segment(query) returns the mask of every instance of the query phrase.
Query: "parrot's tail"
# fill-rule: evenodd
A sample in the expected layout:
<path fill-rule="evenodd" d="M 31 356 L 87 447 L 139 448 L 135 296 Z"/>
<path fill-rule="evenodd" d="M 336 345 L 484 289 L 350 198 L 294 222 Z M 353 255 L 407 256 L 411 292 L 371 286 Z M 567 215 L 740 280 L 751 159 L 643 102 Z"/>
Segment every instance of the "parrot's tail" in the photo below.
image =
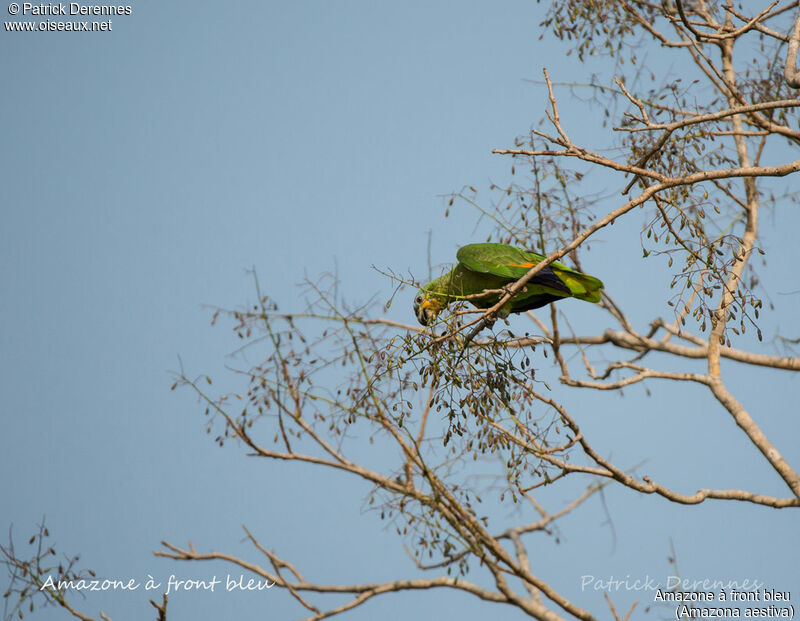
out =
<path fill-rule="evenodd" d="M 601 301 L 601 292 L 604 287 L 603 282 L 592 276 L 573 271 L 561 272 L 558 275 L 570 289 L 572 297 L 589 302 L 596 303 Z"/>

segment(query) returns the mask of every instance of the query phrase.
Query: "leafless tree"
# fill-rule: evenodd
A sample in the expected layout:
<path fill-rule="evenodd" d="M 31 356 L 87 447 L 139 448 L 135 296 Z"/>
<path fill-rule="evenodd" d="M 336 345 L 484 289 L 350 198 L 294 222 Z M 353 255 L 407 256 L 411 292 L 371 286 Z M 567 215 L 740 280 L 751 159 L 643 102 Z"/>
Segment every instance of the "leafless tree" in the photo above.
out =
<path fill-rule="evenodd" d="M 431 330 L 373 315 L 371 308 L 347 309 L 325 278 L 308 284 L 308 307 L 288 314 L 256 286 L 258 302 L 245 309 L 217 312 L 232 318 L 243 347 L 269 345 L 266 359 L 239 370 L 248 385 L 243 394 L 213 395 L 210 380 L 180 374 L 174 387 L 189 386 L 205 404 L 209 427 L 220 445 L 233 439 L 255 458 L 308 463 L 353 475 L 369 484 L 368 504 L 396 529 L 424 577 L 352 584 L 329 584 L 307 574 L 245 530 L 261 563 L 223 552 L 207 552 L 165 541 L 156 556 L 182 561 L 223 561 L 275 583 L 297 601 L 310 621 L 336 616 L 385 593 L 445 588 L 516 608 L 519 613 L 541 620 L 602 618 L 608 611 L 583 609 L 549 583 L 545 568 L 530 561 L 527 543 L 607 486 L 616 485 L 686 506 L 711 500 L 760 505 L 764 510 L 800 507 L 800 477 L 758 425 L 759 412 L 747 411 L 722 373 L 722 359 L 784 373 L 800 372 L 800 358 L 740 347 L 754 332 L 762 342 L 759 316 L 766 310 L 754 257 L 760 252 L 759 213 L 766 207 L 779 211 L 797 198 L 790 192 L 775 196 L 776 179 L 800 171 L 797 99 L 799 22 L 797 1 L 765 3 L 759 13 L 746 13 L 730 1 L 556 0 L 541 27 L 572 43 L 579 59 L 603 55 L 613 62 L 618 77 L 608 84 L 564 84 L 542 75 L 547 95 L 546 123 L 497 153 L 527 173 L 525 182 L 492 187 L 499 198 L 490 206 L 480 205 L 472 188 L 449 199 L 471 203 L 496 224 L 492 239 L 536 249 L 548 257 L 507 289 L 496 306 L 481 312 L 458 309 Z M 570 389 L 614 391 L 656 379 L 703 386 L 758 450 L 787 488 L 783 497 L 746 489 L 709 489 L 697 480 L 675 489 L 603 456 L 579 427 L 580 413 L 570 412 L 559 395 Z M 566 317 L 553 306 L 538 314 L 528 313 L 534 337 L 489 330 L 501 306 L 551 261 L 566 260 L 580 267 L 580 254 L 596 234 L 639 209 L 647 215 L 642 237 L 643 255 L 664 255 L 673 283 L 665 297 L 674 311 L 667 319 L 655 314 L 641 330 L 607 291 L 600 306 L 610 326 L 599 334 L 575 335 Z M 587 109 L 608 111 L 608 149 L 596 150 L 577 143 L 559 115 L 559 92 L 587 92 Z M 639 67 L 637 54 L 654 49 L 677 56 L 686 75 L 657 78 L 654 66 Z M 583 491 L 563 507 L 547 508 L 536 498 L 541 488 L 581 479 Z M 611 208 L 584 184 L 586 170 L 606 170 L 617 193 Z M 487 504 L 528 507 L 533 516 L 497 529 L 488 517 Z M 536 377 L 532 351 L 555 358 L 562 387 L 553 391 Z M 351 431 L 374 442 L 375 460 L 353 458 Z M 40 583 L 42 566 L 26 565 L 16 584 L 29 588 Z M 59 592 L 45 589 L 44 594 L 83 620 Z M 705 360 L 705 372 L 687 372 L 686 360 Z M 22 567 L 13 549 L 5 548 L 8 565 Z M 489 486 L 474 482 L 477 471 L 493 477 Z M 607 597 L 614 619 L 629 618 L 633 609 L 621 616 Z M 469 570 L 482 572 L 477 580 L 468 579 Z M 414 282 L 398 279 L 399 289 Z"/>

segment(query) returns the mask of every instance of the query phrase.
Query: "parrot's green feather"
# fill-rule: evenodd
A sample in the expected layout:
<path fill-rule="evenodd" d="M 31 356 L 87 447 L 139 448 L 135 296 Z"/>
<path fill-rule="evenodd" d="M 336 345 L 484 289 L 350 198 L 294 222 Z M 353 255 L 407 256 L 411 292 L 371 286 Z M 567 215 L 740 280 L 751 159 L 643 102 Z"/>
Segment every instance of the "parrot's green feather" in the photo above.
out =
<path fill-rule="evenodd" d="M 478 308 L 488 308 L 497 303 L 503 294 L 502 289 L 523 277 L 531 268 L 545 258 L 541 255 L 508 245 L 491 243 L 468 244 L 457 251 L 458 264 L 449 272 L 425 285 L 415 304 L 415 311 L 420 322 L 427 325 L 445 306 L 458 300 L 466 300 Z M 600 302 L 603 283 L 596 278 L 573 270 L 558 262 L 553 262 L 533 277 L 517 295 L 501 309 L 505 313 L 526 311 L 566 297 L 573 297 L 593 303 Z"/>

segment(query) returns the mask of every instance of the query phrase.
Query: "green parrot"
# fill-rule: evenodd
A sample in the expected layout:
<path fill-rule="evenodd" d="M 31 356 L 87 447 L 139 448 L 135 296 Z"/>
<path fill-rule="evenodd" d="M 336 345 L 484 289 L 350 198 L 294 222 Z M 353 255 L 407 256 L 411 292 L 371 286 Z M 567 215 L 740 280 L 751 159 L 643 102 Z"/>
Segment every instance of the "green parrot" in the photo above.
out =
<path fill-rule="evenodd" d="M 545 257 L 532 252 L 508 245 L 496 243 L 477 243 L 463 246 L 457 252 L 458 264 L 449 272 L 423 286 L 414 300 L 414 312 L 420 324 L 430 325 L 442 310 L 450 304 L 467 296 L 475 296 L 486 290 L 498 290 L 517 281 Z M 521 312 L 540 307 L 563 298 L 572 297 L 594 303 L 600 302 L 603 284 L 599 279 L 573 270 L 558 262 L 552 262 L 529 281 L 522 290 L 502 307 L 499 314 L 504 317 L 513 312 Z M 498 302 L 502 294 L 497 292 L 467 299 L 471 304 L 480 309 L 489 308 Z"/>

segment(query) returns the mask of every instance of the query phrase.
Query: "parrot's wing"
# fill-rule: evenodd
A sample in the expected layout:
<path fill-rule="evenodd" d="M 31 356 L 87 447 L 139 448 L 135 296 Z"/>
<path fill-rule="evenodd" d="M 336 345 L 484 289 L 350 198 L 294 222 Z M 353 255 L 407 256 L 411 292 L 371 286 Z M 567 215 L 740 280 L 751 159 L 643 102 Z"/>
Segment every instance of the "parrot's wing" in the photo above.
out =
<path fill-rule="evenodd" d="M 511 279 L 518 279 L 525 275 L 528 270 L 544 258 L 540 255 L 503 244 L 486 243 L 464 245 L 457 252 L 457 260 L 471 270 L 481 273 L 487 273 Z"/>
<path fill-rule="evenodd" d="M 514 280 L 521 278 L 533 267 L 546 257 L 539 254 L 503 244 L 489 243 L 463 245 L 456 254 L 459 262 L 469 269 L 481 273 L 486 273 Z M 599 290 L 603 288 L 602 282 L 595 278 L 572 270 L 562 263 L 554 261 L 535 276 L 529 285 L 537 285 L 594 302 L 600 301 Z"/>
<path fill-rule="evenodd" d="M 457 259 L 468 268 L 476 272 L 487 273 L 516 280 L 522 277 L 533 267 L 546 257 L 539 254 L 503 244 L 491 243 L 480 243 L 463 246 L 457 251 Z M 548 272 L 551 268 L 557 271 L 573 271 L 561 263 L 554 260 L 542 273 Z"/>

